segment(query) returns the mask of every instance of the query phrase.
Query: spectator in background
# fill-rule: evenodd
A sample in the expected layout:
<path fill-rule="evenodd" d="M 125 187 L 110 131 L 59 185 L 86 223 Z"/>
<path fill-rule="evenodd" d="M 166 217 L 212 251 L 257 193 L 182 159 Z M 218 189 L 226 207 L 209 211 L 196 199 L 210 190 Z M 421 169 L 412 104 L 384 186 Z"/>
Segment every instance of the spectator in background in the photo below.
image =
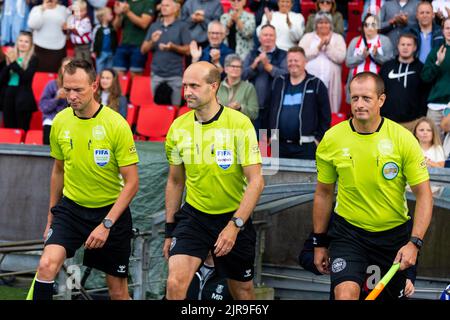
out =
<path fill-rule="evenodd" d="M 333 32 L 332 18 L 329 13 L 318 12 L 315 16 L 314 21 L 314 32 L 306 33 L 298 45 L 305 50 L 307 60 L 306 69 L 308 73 L 316 76 L 323 81 L 328 90 L 328 95 L 330 102 L 331 112 L 335 113 L 339 112 L 342 96 L 341 64 L 344 62 L 346 54 L 346 46 L 344 38 L 340 34 Z"/>
<path fill-rule="evenodd" d="M 220 19 L 221 23 L 226 27 L 226 34 L 225 43 L 229 48 L 233 50 L 244 60 L 248 53 L 253 49 L 254 43 L 253 37 L 255 32 L 256 25 L 255 24 L 255 15 L 244 10 L 245 0 L 231 0 L 231 8 L 229 12 L 223 14 Z"/>
<path fill-rule="evenodd" d="M 352 78 L 358 73 L 365 71 L 369 71 L 378 74 L 382 64 L 389 60 L 393 59 L 393 50 L 391 42 L 388 37 L 378 34 L 379 22 L 378 17 L 371 14 L 369 14 L 364 18 L 361 35 L 352 39 L 347 49 L 346 64 L 350 69 L 347 81 L 347 103 L 350 103 L 349 88 L 349 84 Z"/>
<path fill-rule="evenodd" d="M 443 20 L 450 16 L 450 1 L 446 0 L 433 0 L 432 3 L 434 13 L 436 13 L 436 14 L 440 20 Z"/>
<path fill-rule="evenodd" d="M 199 46 L 195 40 L 192 41 L 190 45 L 190 51 L 192 58 L 192 62 L 203 61 L 211 62 L 214 65 L 223 73 L 224 69 L 223 69 L 225 57 L 230 54 L 235 52 L 223 43 L 225 36 L 225 28 L 219 21 L 215 20 L 216 21 L 211 21 L 208 25 L 208 39 L 209 45 L 203 49 Z"/>
<path fill-rule="evenodd" d="M 111 23 L 113 20 L 112 10 L 108 7 L 104 7 L 96 11 L 96 15 L 100 23 L 94 30 L 93 35 L 93 48 L 92 57 L 95 58 L 96 64 L 96 70 L 99 74 L 104 68 L 113 68 L 113 56 L 117 48 L 117 34 Z"/>
<path fill-rule="evenodd" d="M 416 14 L 416 9 L 419 2 L 418 0 L 393 0 L 389 1 L 386 1 L 382 7 L 380 13 L 380 18 L 381 24 L 380 33 L 387 35 L 394 47 L 394 55 L 398 54 L 396 46 L 401 33 L 406 32 L 409 28 L 417 23 Z"/>
<path fill-rule="evenodd" d="M 441 140 L 443 136 L 443 132 L 440 127 L 440 124 L 443 117 L 443 111 L 447 106 L 450 101 L 450 49 L 450 18 L 448 18 L 444 21 L 443 28 L 443 34 L 445 42 L 439 47 L 433 48 L 427 58 L 421 75 L 423 80 L 428 83 L 433 84 L 427 101 L 428 105 L 427 117 L 433 120 L 438 128 Z"/>
<path fill-rule="evenodd" d="M 225 59 L 225 72 L 226 76 L 224 80 L 222 81 L 218 90 L 217 97 L 220 104 L 234 109 L 240 111 L 246 115 L 252 120 L 255 120 L 258 116 L 259 108 L 258 103 L 258 99 L 255 88 L 252 84 L 247 81 L 243 81 L 241 78 L 243 66 L 242 59 L 236 54 L 230 54 Z"/>
<path fill-rule="evenodd" d="M 128 102 L 126 97 L 122 95 L 121 89 L 118 77 L 116 72 L 112 69 L 104 69 L 99 75 L 99 86 L 98 90 L 94 94 L 94 98 L 100 103 L 105 106 L 107 106 L 119 113 L 126 119 L 127 115 L 127 110 Z"/>
<path fill-rule="evenodd" d="M 32 80 L 37 68 L 38 61 L 34 53 L 34 48 L 32 34 L 26 31 L 21 31 L 18 37 L 14 48 L 10 48 L 6 53 L 6 66 L 1 70 L 0 77 L 0 85 L 3 89 L 3 99 L 2 103 L 3 107 L 4 126 L 7 128 L 20 128 L 24 130 L 28 130 L 32 112 L 36 110 L 36 105 L 32 89 Z"/>
<path fill-rule="evenodd" d="M 87 2 L 87 4 L 88 16 L 93 25 L 97 25 L 97 24 L 101 23 L 96 16 L 95 11 L 99 9 L 101 9 L 107 7 L 108 1 L 109 0 L 86 0 Z"/>
<path fill-rule="evenodd" d="M 58 0 L 44 0 L 42 5 L 34 6 L 30 13 L 28 21 L 28 25 L 33 32 L 33 38 L 35 45 L 35 52 L 39 62 L 38 69 L 35 71 L 56 73 L 60 67 L 63 59 L 66 55 L 66 35 L 64 34 L 64 30 L 69 12 L 67 7 L 58 4 Z"/>
<path fill-rule="evenodd" d="M 49 81 L 45 87 L 43 92 L 40 98 L 39 105 L 39 109 L 41 110 L 43 117 L 43 142 L 46 146 L 50 144 L 49 138 L 51 127 L 53 120 L 57 113 L 66 108 L 68 104 L 66 95 L 65 91 L 62 86 L 63 77 L 64 69 L 67 64 L 71 62 L 72 58 L 65 57 L 59 70 L 57 79 Z"/>
<path fill-rule="evenodd" d="M 259 114 L 257 119 L 253 121 L 256 130 L 268 128 L 268 114 L 269 110 L 264 107 L 269 104 L 266 100 L 274 78 L 287 72 L 286 57 L 287 52 L 278 48 L 276 45 L 276 29 L 271 25 L 266 25 L 261 28 L 259 36 L 260 47 L 253 49 L 245 59 L 242 79 L 250 81 L 255 87 L 258 96 Z"/>
<path fill-rule="evenodd" d="M 272 12 L 267 8 L 265 8 L 265 15 L 263 16 L 261 24 L 257 27 L 256 32 L 259 37 L 259 35 L 263 26 L 267 24 L 273 25 L 277 34 L 276 44 L 278 48 L 286 51 L 290 48 L 297 45 L 303 35 L 305 27 L 305 22 L 302 14 L 291 11 L 293 2 L 293 0 L 278 0 L 279 11 Z"/>
<path fill-rule="evenodd" d="M 186 23 L 179 19 L 180 5 L 176 0 L 162 0 L 160 8 L 161 12 L 161 19 L 154 22 L 150 27 L 144 42 L 141 47 L 141 52 L 144 54 L 151 50 L 153 55 L 151 70 L 152 74 L 151 81 L 151 88 L 154 98 L 157 89 L 162 83 L 166 83 L 172 90 L 171 96 L 168 97 L 173 105 L 181 105 L 182 80 L 184 57 L 189 55 L 190 34 L 186 30 Z"/>
<path fill-rule="evenodd" d="M 342 14 L 336 10 L 336 4 L 335 0 L 317 0 L 316 3 L 316 12 L 322 12 L 329 13 L 332 17 L 333 32 L 337 33 L 343 36 L 344 34 L 344 22 Z M 314 24 L 316 14 L 309 14 L 305 30 L 306 33 L 313 32 L 315 29 L 315 22 Z"/>
<path fill-rule="evenodd" d="M 187 23 L 189 32 L 190 32 L 192 40 L 196 41 L 198 45 L 204 48 L 208 45 L 208 36 L 207 32 L 209 23 L 215 20 L 220 20 L 220 18 L 223 13 L 223 8 L 220 0 L 189 0 L 184 3 L 182 7 L 182 12 L 181 19 Z"/>
<path fill-rule="evenodd" d="M 269 129 L 279 129 L 279 135 L 273 133 L 271 138 L 279 140 L 279 158 L 293 158 L 314 160 L 317 146 L 331 123 L 331 115 L 327 89 L 325 85 L 319 78 L 305 72 L 306 58 L 304 49 L 300 47 L 292 47 L 287 54 L 287 58 L 288 74 L 282 75 L 276 78 L 273 83 L 270 91 L 269 118 Z"/>
<path fill-rule="evenodd" d="M 0 87 L 0 124 L 4 123 L 3 122 L 3 87 Z M 0 75 L 2 72 L 3 68 L 7 67 L 6 66 L 6 58 L 4 53 L 3 50 L 0 50 Z"/>
<path fill-rule="evenodd" d="M 152 0 L 128 0 L 123 2 L 116 1 L 114 5 L 114 11 L 116 15 L 113 21 L 113 26 L 117 32 L 122 28 L 122 40 L 115 53 L 113 60 L 114 69 L 122 76 L 129 70 L 132 75 L 141 74 L 144 70 L 147 56 L 142 54 L 140 50 L 141 45 L 145 38 L 147 29 L 154 19 L 154 4 Z"/>
<path fill-rule="evenodd" d="M 26 30 L 28 26 L 27 25 L 27 21 L 29 12 L 29 8 L 26 0 L 5 0 L 1 12 L 1 16 L 0 45 L 4 46 L 7 45 L 12 45 L 15 43 L 18 36 L 21 30 Z"/>
<path fill-rule="evenodd" d="M 271 11 L 277 11 L 278 9 L 278 1 L 276 0 L 249 0 L 248 5 L 250 9 L 255 15 L 255 22 L 257 26 L 259 26 L 266 11 L 266 8 Z"/>
<path fill-rule="evenodd" d="M 377 16 L 380 14 L 381 8 L 384 5 L 385 1 L 385 0 L 364 0 L 364 4 L 363 11 L 361 16 L 362 20 L 369 13 L 373 15 Z M 390 1 L 391 0 L 386 0 L 388 1 Z"/>
<path fill-rule="evenodd" d="M 418 140 L 425 157 L 426 162 L 428 167 L 444 167 L 445 161 L 444 151 L 441 142 L 438 129 L 432 120 L 425 117 L 421 117 L 416 123 L 413 129 L 413 134 Z"/>
<path fill-rule="evenodd" d="M 92 40 L 92 25 L 90 20 L 87 14 L 87 3 L 83 0 L 77 0 L 73 2 L 71 7 L 72 15 L 68 17 L 67 24 L 67 29 L 69 33 L 70 39 L 74 47 L 75 55 L 75 59 L 82 59 L 86 60 L 92 64 L 90 48 Z"/>
<path fill-rule="evenodd" d="M 399 56 L 387 62 L 381 67 L 380 74 L 385 84 L 385 89 L 386 99 L 381 111 L 381 115 L 401 124 L 409 130 L 412 131 L 417 119 L 426 115 L 427 109 L 426 101 L 429 91 L 427 84 L 423 82 L 420 76 L 423 66 L 419 59 L 414 56 L 417 48 L 415 35 L 409 33 L 405 33 L 400 36 L 398 47 Z"/>
<path fill-rule="evenodd" d="M 443 132 L 445 132 L 445 137 L 443 143 L 444 154 L 446 161 L 446 167 L 448 167 L 447 163 L 449 163 L 450 165 L 450 105 L 448 105 L 448 107 L 444 110 L 443 117 L 440 124 L 440 127 Z"/>
<path fill-rule="evenodd" d="M 444 40 L 442 35 L 442 31 L 440 27 L 434 22 L 434 18 L 433 7 L 429 2 L 423 1 L 418 4 L 416 12 L 416 16 L 418 23 L 411 27 L 410 31 L 416 36 L 417 40 L 417 44 L 418 50 L 416 51 L 416 55 L 422 63 L 425 63 L 427 57 L 432 48 L 441 46 Z"/>

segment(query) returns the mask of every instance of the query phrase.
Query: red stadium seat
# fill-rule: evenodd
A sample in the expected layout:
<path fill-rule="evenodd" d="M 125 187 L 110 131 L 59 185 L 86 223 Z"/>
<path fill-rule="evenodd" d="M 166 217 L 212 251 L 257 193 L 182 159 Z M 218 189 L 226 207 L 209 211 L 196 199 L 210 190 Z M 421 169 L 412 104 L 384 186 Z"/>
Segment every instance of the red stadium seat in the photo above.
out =
<path fill-rule="evenodd" d="M 191 108 L 190 110 L 190 108 L 186 106 L 181 106 L 183 107 L 180 107 L 177 113 L 177 117 L 178 117 L 192 110 Z"/>
<path fill-rule="evenodd" d="M 119 81 L 121 89 L 123 95 L 126 96 L 128 95 L 131 87 L 131 81 L 130 76 L 126 75 L 122 76 L 119 76 Z"/>
<path fill-rule="evenodd" d="M 223 9 L 224 13 L 226 13 L 230 10 L 231 6 L 231 4 L 230 0 L 221 0 L 221 2 Z"/>
<path fill-rule="evenodd" d="M 43 126 L 43 116 L 41 111 L 36 111 L 32 113 L 32 117 L 31 117 L 29 129 L 32 130 L 42 130 Z"/>
<path fill-rule="evenodd" d="M 133 105 L 138 106 L 147 105 L 153 103 L 153 98 L 151 90 L 151 78 L 147 76 L 142 76 L 138 75 L 133 77 L 131 86 L 130 95 L 130 101 Z"/>
<path fill-rule="evenodd" d="M 28 130 L 26 133 L 25 140 L 25 144 L 43 145 L 43 130 Z"/>
<path fill-rule="evenodd" d="M 32 83 L 32 88 L 36 103 L 39 103 L 39 101 L 44 90 L 48 82 L 57 78 L 57 74 L 55 73 L 40 72 L 36 72 L 34 75 Z"/>
<path fill-rule="evenodd" d="M 0 143 L 11 144 L 19 144 L 23 142 L 24 137 L 25 133 L 24 130 L 20 129 L 4 128 L 0 128 Z"/>
<path fill-rule="evenodd" d="M 131 127 L 136 124 L 137 116 L 139 108 L 138 106 L 135 106 L 131 104 L 128 104 L 127 113 L 127 117 L 126 119 L 128 123 L 130 126 Z"/>
<path fill-rule="evenodd" d="M 345 114 L 343 113 L 332 113 L 331 126 L 333 126 L 341 122 L 346 120 L 347 118 Z"/>
<path fill-rule="evenodd" d="M 138 137 L 144 138 L 144 140 L 157 141 L 164 141 L 167 133 L 175 117 L 176 108 L 172 106 L 149 105 L 145 105 L 140 108 L 137 121 L 136 129 L 136 133 Z"/>
<path fill-rule="evenodd" d="M 301 1 L 301 12 L 305 20 L 305 25 L 307 21 L 309 15 L 315 13 L 316 11 L 316 6 L 314 2 L 312 1 Z"/>
<path fill-rule="evenodd" d="M 357 1 L 353 0 L 353 1 L 348 2 L 348 32 L 359 32 L 361 29 L 362 23 L 362 19 L 361 18 L 364 6 L 364 1 Z"/>

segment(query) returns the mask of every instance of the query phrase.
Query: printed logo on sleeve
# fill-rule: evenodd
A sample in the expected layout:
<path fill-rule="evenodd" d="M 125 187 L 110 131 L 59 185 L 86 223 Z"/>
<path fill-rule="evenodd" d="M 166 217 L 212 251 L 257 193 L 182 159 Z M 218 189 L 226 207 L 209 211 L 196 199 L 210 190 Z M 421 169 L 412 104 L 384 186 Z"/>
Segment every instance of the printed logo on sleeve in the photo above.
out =
<path fill-rule="evenodd" d="M 108 149 L 94 149 L 94 160 L 97 165 L 101 167 L 103 167 L 109 163 L 110 159 L 110 150 Z"/>

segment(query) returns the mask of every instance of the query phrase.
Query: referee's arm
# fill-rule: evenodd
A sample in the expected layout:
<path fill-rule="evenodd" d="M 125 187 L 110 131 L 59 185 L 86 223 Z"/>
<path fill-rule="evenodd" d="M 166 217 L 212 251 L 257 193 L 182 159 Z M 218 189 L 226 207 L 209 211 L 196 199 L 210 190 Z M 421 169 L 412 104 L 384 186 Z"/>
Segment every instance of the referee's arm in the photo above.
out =
<path fill-rule="evenodd" d="M 51 208 L 55 206 L 59 201 L 61 199 L 64 185 L 64 161 L 55 159 L 52 171 L 50 182 L 50 196 L 47 223 L 44 233 L 43 238 L 46 239 L 47 237 L 48 231 L 51 225 L 53 219 L 53 215 L 51 212 Z"/>
<path fill-rule="evenodd" d="M 175 213 L 179 210 L 182 200 L 182 195 L 184 190 L 185 184 L 185 169 L 183 164 L 179 165 L 169 165 L 169 173 L 165 193 L 166 220 L 166 223 L 175 223 L 174 217 Z M 168 259 L 168 253 L 171 241 L 171 238 L 166 238 L 164 244 L 163 248 L 163 252 L 164 256 Z"/>
<path fill-rule="evenodd" d="M 248 220 L 252 213 L 264 188 L 264 180 L 262 176 L 262 168 L 261 164 L 256 164 L 243 167 L 243 172 L 248 182 L 247 187 L 239 206 L 238 210 L 235 212 L 234 217 L 238 217 L 242 219 L 244 223 Z M 215 249 L 214 253 L 218 256 L 226 255 L 234 245 L 239 231 L 239 229 L 235 227 L 234 223 L 230 221 L 220 234 L 215 244 Z"/>

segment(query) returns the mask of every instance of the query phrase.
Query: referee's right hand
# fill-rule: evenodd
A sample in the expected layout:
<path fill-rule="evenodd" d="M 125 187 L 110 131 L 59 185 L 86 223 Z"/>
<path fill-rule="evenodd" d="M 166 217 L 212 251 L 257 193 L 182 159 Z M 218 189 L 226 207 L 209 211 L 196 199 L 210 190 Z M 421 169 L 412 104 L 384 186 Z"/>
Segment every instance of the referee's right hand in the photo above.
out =
<path fill-rule="evenodd" d="M 169 257 L 169 251 L 172 240 L 172 237 L 168 238 L 165 238 L 165 240 L 163 246 L 163 254 L 167 261 Z"/>
<path fill-rule="evenodd" d="M 315 248 L 314 249 L 314 263 L 319 272 L 323 274 L 329 274 L 329 260 L 328 249 L 324 247 L 317 247 Z"/>

